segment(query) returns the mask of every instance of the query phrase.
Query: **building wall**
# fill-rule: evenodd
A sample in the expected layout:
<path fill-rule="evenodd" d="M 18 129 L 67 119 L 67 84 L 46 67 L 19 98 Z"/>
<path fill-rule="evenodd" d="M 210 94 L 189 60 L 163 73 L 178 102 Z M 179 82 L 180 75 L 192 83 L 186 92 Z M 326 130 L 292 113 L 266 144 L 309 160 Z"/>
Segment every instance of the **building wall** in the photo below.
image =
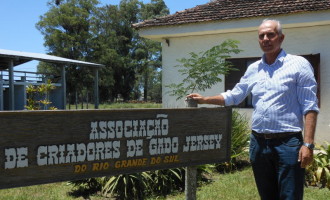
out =
<path fill-rule="evenodd" d="M 15 95 L 14 104 L 14 109 L 17 110 L 23 110 L 25 109 L 26 101 L 26 86 L 24 85 L 14 85 L 14 97 Z"/>
<path fill-rule="evenodd" d="M 183 79 L 174 66 L 178 64 L 177 59 L 185 57 L 188 57 L 189 52 L 197 52 L 204 51 L 216 45 L 229 38 L 240 41 L 239 47 L 243 52 L 233 57 L 254 57 L 261 56 L 262 52 L 259 47 L 257 37 L 257 30 L 256 27 L 253 29 L 238 30 L 219 33 L 212 33 L 203 35 L 170 37 L 168 45 L 164 39 L 162 43 L 163 47 L 163 106 L 167 108 L 186 107 L 183 99 L 177 101 L 175 97 L 169 96 L 167 85 L 171 83 L 178 83 Z M 300 27 L 299 24 L 293 25 L 291 24 L 285 25 L 285 21 L 291 21 L 283 18 L 283 31 L 285 35 L 285 39 L 282 46 L 289 54 L 315 54 L 320 53 L 321 87 L 321 111 L 318 118 L 316 137 L 316 142 L 321 143 L 325 140 L 330 141 L 330 66 L 330 41 L 329 36 L 330 28 L 329 24 L 306 24 Z M 200 93 L 204 95 L 215 95 L 224 91 L 224 83 L 222 82 L 211 89 Z M 251 115 L 252 109 L 242 109 L 242 112 L 246 113 L 249 118 Z"/>

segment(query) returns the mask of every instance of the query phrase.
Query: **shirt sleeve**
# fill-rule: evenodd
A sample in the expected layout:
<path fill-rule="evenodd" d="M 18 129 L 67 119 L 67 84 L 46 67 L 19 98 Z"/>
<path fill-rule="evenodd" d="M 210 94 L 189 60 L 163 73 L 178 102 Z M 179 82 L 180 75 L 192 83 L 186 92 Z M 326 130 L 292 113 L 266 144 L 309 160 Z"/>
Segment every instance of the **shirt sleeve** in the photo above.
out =
<path fill-rule="evenodd" d="M 304 115 L 309 111 L 314 111 L 319 112 L 317 94 L 317 83 L 315 79 L 313 69 L 311 65 L 306 59 L 302 58 L 297 62 L 302 62 L 300 66 L 301 66 L 301 68 L 297 81 L 297 92 L 298 100 L 301 106 L 301 110 Z"/>
<path fill-rule="evenodd" d="M 253 74 L 252 69 L 254 67 L 249 66 L 243 77 L 241 77 L 240 81 L 236 84 L 232 90 L 228 90 L 225 92 L 220 94 L 224 97 L 225 102 L 225 106 L 237 105 L 241 103 L 248 95 L 251 91 L 252 88 L 251 85 L 250 79 Z"/>

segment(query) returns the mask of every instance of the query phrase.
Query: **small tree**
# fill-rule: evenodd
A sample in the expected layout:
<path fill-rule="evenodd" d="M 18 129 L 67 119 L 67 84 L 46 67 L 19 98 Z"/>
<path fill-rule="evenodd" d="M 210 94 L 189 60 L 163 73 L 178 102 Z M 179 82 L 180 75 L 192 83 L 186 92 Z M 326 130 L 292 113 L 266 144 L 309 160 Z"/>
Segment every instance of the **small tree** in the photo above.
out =
<path fill-rule="evenodd" d="M 27 105 L 24 107 L 28 110 L 54 110 L 57 108 L 53 107 L 48 107 L 52 102 L 51 103 L 49 99 L 50 97 L 50 91 L 55 89 L 55 86 L 50 82 L 52 81 L 48 80 L 47 84 L 42 84 L 38 86 L 30 85 L 28 86 L 26 90 L 28 98 L 27 99 Z"/>
<path fill-rule="evenodd" d="M 197 53 L 193 52 L 189 53 L 190 58 L 183 58 L 176 60 L 182 64 L 174 66 L 180 68 L 178 71 L 185 77 L 182 82 L 178 84 L 174 83 L 164 86 L 173 89 L 168 93 L 172 96 L 176 96 L 177 100 L 183 98 L 189 93 L 196 91 L 204 91 L 211 88 L 214 85 L 223 81 L 218 75 L 226 75 L 231 70 L 235 70 L 230 62 L 225 59 L 231 58 L 231 54 L 239 54 L 242 50 L 238 49 L 238 41 L 229 39 L 220 44 L 215 46 L 208 50 L 204 52 Z"/>

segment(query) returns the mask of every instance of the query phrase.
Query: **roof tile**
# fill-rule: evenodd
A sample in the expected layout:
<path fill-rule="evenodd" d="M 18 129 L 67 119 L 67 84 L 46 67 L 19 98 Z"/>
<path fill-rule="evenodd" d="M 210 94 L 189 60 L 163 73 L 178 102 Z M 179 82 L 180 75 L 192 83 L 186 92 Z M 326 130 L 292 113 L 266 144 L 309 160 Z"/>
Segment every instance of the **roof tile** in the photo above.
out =
<path fill-rule="evenodd" d="M 330 10 L 330 0 L 260 0 L 218 0 L 205 4 L 196 6 L 196 7 L 177 12 L 174 14 L 149 20 L 134 24 L 133 27 L 140 28 L 160 26 L 179 25 L 193 23 L 210 22 L 208 21 L 228 20 L 255 17 L 275 15 L 298 13 L 307 12 L 326 10 Z"/>

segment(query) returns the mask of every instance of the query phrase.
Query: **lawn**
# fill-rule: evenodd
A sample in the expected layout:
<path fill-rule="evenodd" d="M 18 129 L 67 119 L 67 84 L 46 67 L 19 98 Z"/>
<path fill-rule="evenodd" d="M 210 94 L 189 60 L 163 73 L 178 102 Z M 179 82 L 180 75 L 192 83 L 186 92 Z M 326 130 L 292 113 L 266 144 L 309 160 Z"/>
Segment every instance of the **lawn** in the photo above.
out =
<path fill-rule="evenodd" d="M 144 108 L 162 108 L 162 104 L 158 103 L 149 102 L 131 103 L 126 103 L 122 102 L 124 103 L 99 104 L 99 109 L 124 109 L 139 108 L 143 109 Z M 82 105 L 80 104 L 76 106 L 77 105 L 67 105 L 66 107 L 69 111 L 69 107 L 71 110 L 78 109 L 94 109 L 94 105 L 93 104 L 89 104 L 87 105 L 86 103 Z"/>
<path fill-rule="evenodd" d="M 198 188 L 197 195 L 197 200 L 211 200 L 215 199 L 228 200 L 258 200 L 258 196 L 254 181 L 252 172 L 250 167 L 248 167 L 243 170 L 228 174 L 224 174 L 214 173 L 212 176 L 212 183 L 204 184 Z M 82 197 L 74 197 L 69 194 L 73 191 L 73 187 L 65 182 L 62 183 L 58 183 L 35 186 L 0 190 L 0 199 L 3 200 L 77 200 L 85 199 Z M 321 189 L 310 187 L 305 189 L 305 200 L 328 200 L 330 195 L 330 189 Z M 179 194 L 171 195 L 165 198 L 150 198 L 149 200 L 155 199 L 178 200 L 185 200 L 184 192 Z M 91 196 L 90 200 L 100 200 L 105 198 L 98 196 Z"/>
<path fill-rule="evenodd" d="M 216 199 L 227 200 L 242 200 L 240 199 L 249 200 L 257 200 L 259 199 L 255 183 L 254 182 L 252 170 L 248 167 L 241 171 L 229 174 L 214 174 L 212 179 L 215 180 L 210 184 L 206 184 L 199 188 L 197 192 L 197 200 L 212 200 Z M 310 187 L 305 188 L 305 200 L 328 200 L 330 196 L 330 189 L 322 189 Z M 177 195 L 166 198 L 168 200 L 184 200 L 185 198 L 184 194 Z"/>

